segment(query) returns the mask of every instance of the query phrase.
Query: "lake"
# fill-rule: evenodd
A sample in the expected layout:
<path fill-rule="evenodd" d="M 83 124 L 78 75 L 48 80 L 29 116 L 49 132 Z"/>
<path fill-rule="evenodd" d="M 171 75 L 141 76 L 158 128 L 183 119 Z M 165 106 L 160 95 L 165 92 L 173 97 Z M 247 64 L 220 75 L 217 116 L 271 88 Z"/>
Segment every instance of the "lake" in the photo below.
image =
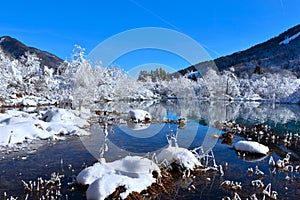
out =
<path fill-rule="evenodd" d="M 264 183 L 264 189 L 270 182 L 272 186 L 271 190 L 277 191 L 280 199 L 297 199 L 300 194 L 300 174 L 295 171 L 274 170 L 269 164 L 270 156 L 275 160 L 284 158 L 287 153 L 291 152 L 291 164 L 295 167 L 300 164 L 299 160 L 300 150 L 297 140 L 293 138 L 292 142 L 285 144 L 279 139 L 285 137 L 286 133 L 296 134 L 300 132 L 300 106 L 291 104 L 275 104 L 271 102 L 228 102 L 186 101 L 174 100 L 163 102 L 148 101 L 140 102 L 111 102 L 91 106 L 93 110 L 107 111 L 107 115 L 100 118 L 101 123 L 95 123 L 91 128 L 91 135 L 82 137 L 69 137 L 65 140 L 56 142 L 42 141 L 35 141 L 34 144 L 22 150 L 8 151 L 2 148 L 0 160 L 0 195 L 2 200 L 5 191 L 8 196 L 16 196 L 23 200 L 26 195 L 24 191 L 22 181 L 37 180 L 37 178 L 50 179 L 51 173 L 58 172 L 64 176 L 58 199 L 85 199 L 85 193 L 84 188 L 67 186 L 82 169 L 95 163 L 99 157 L 103 157 L 108 161 L 112 161 L 128 155 L 135 155 L 150 156 L 167 147 L 168 143 L 167 137 L 176 137 L 179 146 L 192 149 L 202 146 L 205 152 L 211 153 L 211 148 L 214 155 L 216 163 L 223 166 L 224 176 L 220 176 L 220 172 L 212 171 L 197 173 L 194 179 L 179 179 L 174 182 L 174 189 L 169 196 L 159 195 L 156 199 L 221 199 L 226 196 L 233 198 L 235 192 L 244 199 L 254 194 L 261 200 L 263 188 L 253 187 L 251 181 L 260 180 Z M 272 126 L 272 133 L 280 138 L 275 141 L 267 140 L 267 137 L 248 134 L 235 134 L 232 144 L 227 144 L 221 139 L 214 137 L 223 133 L 219 128 L 221 123 L 227 121 L 233 121 L 250 127 L 259 124 Z M 259 141 L 269 146 L 271 153 L 265 157 L 249 156 L 242 156 L 232 149 L 233 143 L 246 138 Z M 151 113 L 153 119 L 152 123 L 142 126 L 126 123 L 128 109 L 137 108 L 146 110 Z M 241 182 L 242 189 L 236 191 L 224 184 L 226 180 L 237 182 Z M 178 124 L 172 123 L 182 116 L 188 120 L 185 127 L 178 128 Z M 39 199 L 41 194 L 32 191 L 28 199 Z M 256 165 L 264 174 L 251 173 L 250 167 L 255 171 Z M 108 136 L 105 138 L 103 123 L 110 124 L 107 128 Z"/>

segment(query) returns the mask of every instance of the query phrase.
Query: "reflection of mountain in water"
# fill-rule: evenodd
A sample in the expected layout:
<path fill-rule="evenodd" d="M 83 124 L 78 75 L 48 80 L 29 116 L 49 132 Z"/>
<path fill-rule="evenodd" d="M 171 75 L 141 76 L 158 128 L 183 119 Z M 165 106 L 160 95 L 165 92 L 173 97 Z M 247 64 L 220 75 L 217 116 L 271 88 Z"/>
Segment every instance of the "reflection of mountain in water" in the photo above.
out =
<path fill-rule="evenodd" d="M 210 102 L 190 101 L 187 102 L 180 102 L 181 110 L 185 112 L 185 116 L 192 118 L 199 117 L 197 118 L 204 119 L 207 123 L 220 121 L 239 120 L 254 121 L 252 122 L 260 123 L 271 122 L 284 124 L 293 121 L 300 121 L 300 108 L 298 105 L 276 104 L 269 103 L 247 102 Z"/>
<path fill-rule="evenodd" d="M 181 116 L 186 117 L 190 120 L 203 121 L 209 125 L 213 125 L 217 122 L 221 122 L 234 120 L 257 123 L 285 124 L 300 121 L 300 106 L 297 105 L 264 103 L 252 102 L 229 102 L 219 101 L 215 102 L 201 101 L 186 101 L 176 100 L 178 101 L 156 102 L 152 101 L 134 102 L 110 102 L 100 105 L 96 105 L 97 109 L 120 113 L 126 113 L 133 108 L 140 108 L 149 111 L 154 118 L 161 120 L 164 118 L 175 116 Z"/>

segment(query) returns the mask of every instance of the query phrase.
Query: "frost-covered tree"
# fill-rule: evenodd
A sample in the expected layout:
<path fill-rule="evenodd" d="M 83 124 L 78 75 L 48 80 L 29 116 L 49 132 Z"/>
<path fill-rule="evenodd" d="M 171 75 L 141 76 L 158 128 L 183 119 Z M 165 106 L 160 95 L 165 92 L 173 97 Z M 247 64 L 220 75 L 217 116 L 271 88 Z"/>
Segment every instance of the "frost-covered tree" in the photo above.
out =
<path fill-rule="evenodd" d="M 1 70 L 1 76 L 2 88 L 5 88 L 7 94 L 4 96 L 8 96 L 12 93 L 17 93 L 23 95 L 27 95 L 37 93 L 39 88 L 43 87 L 44 79 L 45 78 L 41 77 L 40 63 L 36 55 L 28 52 L 25 53 L 25 56 L 22 57 L 20 61 L 5 55 L 2 49 L 0 52 L 1 56 L 0 60 Z"/>
<path fill-rule="evenodd" d="M 9 72 L 9 67 L 12 63 L 12 61 L 8 56 L 7 57 L 0 46 L 0 85 L 1 83 L 0 92 L 1 98 L 5 99 L 6 98 L 8 97 L 8 93 L 7 89 L 8 87 L 8 81 L 10 77 Z"/>
<path fill-rule="evenodd" d="M 22 95 L 34 95 L 38 96 L 48 94 L 53 82 L 51 79 L 53 78 L 52 75 L 53 74 L 52 70 L 45 66 L 44 69 L 41 68 L 39 58 L 34 54 L 27 52 L 22 56 L 20 61 L 13 58 L 5 57 L 5 56 L 1 58 L 2 81 L 5 81 L 6 85 L 6 89 L 7 93 L 16 93 Z"/>
<path fill-rule="evenodd" d="M 84 48 L 78 47 L 80 46 L 75 46 L 73 53 L 72 60 L 63 64 L 63 65 L 59 67 L 59 73 L 65 83 L 68 83 L 70 90 L 73 97 L 73 102 L 76 106 L 83 104 L 89 104 L 100 101 L 134 99 L 148 99 L 154 97 L 150 90 L 143 88 L 141 82 L 133 79 L 129 79 L 126 73 L 123 72 L 122 69 L 112 66 L 113 67 L 105 67 L 105 68 L 100 65 L 91 65 L 89 61 L 85 57 Z"/>
<path fill-rule="evenodd" d="M 225 86 L 221 76 L 214 70 L 212 69 L 208 69 L 206 73 L 203 76 L 203 80 L 207 88 L 209 95 L 210 98 L 223 98 L 225 91 Z"/>
<path fill-rule="evenodd" d="M 68 80 L 72 87 L 72 94 L 74 102 L 72 102 L 76 105 L 80 105 L 83 103 L 91 103 L 94 92 L 95 84 L 95 73 L 94 75 L 95 68 L 93 69 L 90 64 L 85 58 L 85 57 L 84 53 L 85 49 L 79 46 L 75 46 L 75 50 L 74 48 L 73 53 L 72 59 L 69 64 L 67 69 L 63 75 L 65 76 L 65 80 Z"/>
<path fill-rule="evenodd" d="M 233 73 L 225 71 L 222 76 L 223 77 L 223 81 L 226 86 L 226 94 L 234 98 L 243 98 L 250 99 L 254 98 L 273 99 L 281 98 L 286 97 L 290 95 L 298 89 L 300 85 L 300 79 L 297 79 L 297 77 L 292 75 L 285 75 L 281 73 L 272 73 L 258 74 L 254 73 L 251 77 L 239 78 L 235 77 Z"/>
<path fill-rule="evenodd" d="M 284 72 L 276 73 L 265 73 L 261 74 L 257 73 L 237 78 L 232 70 L 227 71 L 223 71 L 221 75 L 212 69 L 207 69 L 201 78 L 196 81 L 189 80 L 187 76 L 181 76 L 176 78 L 172 78 L 166 73 L 161 68 L 150 72 L 140 72 L 140 80 L 130 79 L 122 69 L 115 67 L 103 67 L 99 64 L 93 66 L 85 57 L 84 48 L 76 45 L 70 60 L 63 63 L 58 67 L 55 74 L 53 69 L 50 69 L 46 66 L 41 66 L 39 58 L 34 54 L 28 52 L 19 60 L 13 58 L 8 56 L 0 49 L 0 82 L 1 86 L 0 91 L 1 98 L 6 99 L 12 94 L 31 95 L 53 99 L 60 101 L 72 101 L 74 106 L 78 106 L 84 104 L 88 105 L 98 101 L 117 100 L 143 100 L 159 98 L 174 94 L 179 98 L 190 99 L 200 98 L 223 99 L 225 94 L 229 98 L 248 99 L 260 98 L 269 99 L 278 99 L 287 97 L 298 92 L 300 87 L 300 79 L 289 73 Z"/>
<path fill-rule="evenodd" d="M 225 94 L 230 96 L 233 97 L 240 97 L 239 81 L 238 79 L 233 72 L 229 71 L 224 71 L 222 77 L 222 81 L 225 88 Z"/>
<path fill-rule="evenodd" d="M 195 88 L 196 90 L 197 86 L 197 82 L 193 81 L 189 79 L 185 76 L 179 76 L 181 77 L 171 79 L 170 81 L 166 81 L 165 84 L 166 87 L 179 98 L 193 99 L 196 98 Z"/>

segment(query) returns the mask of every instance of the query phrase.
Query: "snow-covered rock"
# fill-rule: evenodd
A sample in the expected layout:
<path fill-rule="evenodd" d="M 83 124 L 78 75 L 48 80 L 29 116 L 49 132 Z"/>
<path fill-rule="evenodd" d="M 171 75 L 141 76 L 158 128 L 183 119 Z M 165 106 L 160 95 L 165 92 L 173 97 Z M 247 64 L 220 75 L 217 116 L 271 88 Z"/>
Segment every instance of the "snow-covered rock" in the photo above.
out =
<path fill-rule="evenodd" d="M 89 185 L 106 174 L 110 174 L 114 173 L 114 169 L 112 169 L 109 167 L 108 167 L 106 163 L 102 164 L 98 162 L 94 164 L 94 165 L 84 169 L 77 175 L 76 181 L 80 184 L 85 185 Z"/>
<path fill-rule="evenodd" d="M 269 152 L 269 148 L 266 146 L 257 142 L 253 141 L 238 141 L 234 146 L 235 149 L 239 151 L 243 151 L 252 153 L 265 154 L 265 155 Z"/>
<path fill-rule="evenodd" d="M 151 121 L 151 117 L 150 113 L 144 110 L 138 109 L 133 109 L 135 110 L 130 110 L 129 113 L 130 119 L 136 122 L 140 122 Z"/>
<path fill-rule="evenodd" d="M 89 185 L 86 193 L 87 199 L 100 200 L 104 199 L 116 190 L 120 186 L 124 186 L 126 190 L 120 194 L 122 199 L 126 198 L 132 191 L 139 192 L 145 189 L 157 180 L 154 178 L 152 172 L 156 171 L 160 177 L 160 170 L 158 166 L 152 161 L 146 158 L 137 156 L 127 156 L 127 157 L 108 163 L 104 162 L 100 163 L 95 163 L 94 165 L 83 170 L 79 173 L 76 179 L 79 184 Z"/>
<path fill-rule="evenodd" d="M 159 163 L 167 161 L 169 164 L 174 162 L 178 164 L 187 169 L 192 170 L 198 166 L 201 166 L 201 164 L 197 158 L 196 158 L 192 152 L 185 148 L 174 146 L 169 146 L 161 151 L 157 156 L 157 159 Z"/>

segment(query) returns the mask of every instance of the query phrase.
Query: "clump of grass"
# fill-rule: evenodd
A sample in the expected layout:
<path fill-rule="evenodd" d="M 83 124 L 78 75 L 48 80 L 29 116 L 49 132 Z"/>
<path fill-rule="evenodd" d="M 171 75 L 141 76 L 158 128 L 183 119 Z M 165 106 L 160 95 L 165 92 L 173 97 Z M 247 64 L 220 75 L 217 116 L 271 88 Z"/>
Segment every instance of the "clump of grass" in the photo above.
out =
<path fill-rule="evenodd" d="M 54 172 L 53 172 L 50 179 L 49 180 L 45 180 L 41 177 L 37 178 L 37 180 L 31 180 L 27 182 L 26 183 L 23 179 L 22 181 L 26 195 L 25 199 L 28 199 L 29 197 L 34 195 L 39 197 L 41 199 L 57 199 L 61 197 L 62 195 L 61 189 L 62 183 L 62 181 L 65 176 L 61 174 Z"/>

